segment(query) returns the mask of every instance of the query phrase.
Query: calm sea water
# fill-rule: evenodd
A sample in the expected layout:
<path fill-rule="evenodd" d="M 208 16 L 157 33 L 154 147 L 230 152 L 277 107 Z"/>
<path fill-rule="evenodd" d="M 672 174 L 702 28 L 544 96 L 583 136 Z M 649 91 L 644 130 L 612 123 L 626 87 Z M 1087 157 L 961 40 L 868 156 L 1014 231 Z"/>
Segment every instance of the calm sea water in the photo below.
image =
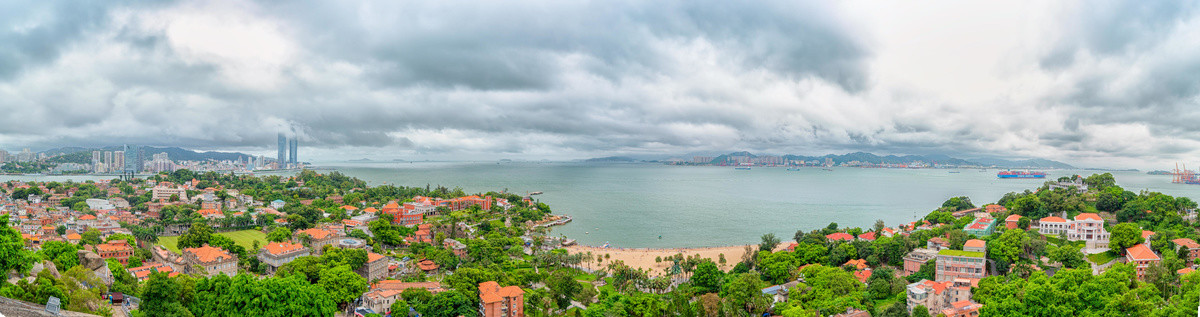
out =
<path fill-rule="evenodd" d="M 763 233 L 774 233 L 787 241 L 799 228 L 808 231 L 835 222 L 842 226 L 870 227 L 879 218 L 890 226 L 911 221 L 925 215 L 951 196 L 969 196 L 976 205 L 996 201 L 1006 193 L 1039 187 L 1044 180 L 1002 180 L 995 177 L 996 170 L 969 170 L 895 169 L 834 168 L 833 172 L 814 167 L 791 172 L 783 168 L 760 168 L 741 170 L 725 167 L 690 167 L 649 164 L 521 163 L 469 162 L 361 163 L 322 163 L 322 167 L 366 180 L 372 185 L 389 184 L 412 186 L 458 186 L 469 192 L 479 192 L 507 190 L 516 193 L 540 191 L 545 193 L 535 197 L 551 206 L 555 213 L 571 215 L 575 221 L 554 230 L 587 245 L 600 245 L 606 242 L 618 247 L 694 247 L 757 243 Z M 1114 172 L 1119 185 L 1136 192 L 1145 189 L 1200 200 L 1200 186 L 1172 184 L 1169 176 L 1155 176 L 1137 172 Z M 0 176 L 0 180 L 15 179 L 30 180 L 97 179 L 92 177 Z M 1094 171 L 1051 171 L 1048 179 L 1077 174 L 1090 175 Z"/>

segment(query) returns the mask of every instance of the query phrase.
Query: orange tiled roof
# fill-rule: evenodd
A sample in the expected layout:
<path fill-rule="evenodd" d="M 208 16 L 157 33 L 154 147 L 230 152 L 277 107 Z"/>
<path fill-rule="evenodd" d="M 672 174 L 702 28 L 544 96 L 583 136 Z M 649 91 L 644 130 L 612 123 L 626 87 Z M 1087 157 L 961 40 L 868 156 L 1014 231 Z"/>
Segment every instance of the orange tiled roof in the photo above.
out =
<path fill-rule="evenodd" d="M 1146 230 L 1143 230 L 1142 233 L 1142 238 L 1145 239 L 1156 234 L 1155 232 Z"/>
<path fill-rule="evenodd" d="M 69 233 L 71 234 L 67 234 L 66 237 L 69 240 L 81 240 L 81 235 L 76 233 Z"/>
<path fill-rule="evenodd" d="M 866 261 L 863 259 L 853 259 L 848 261 L 842 266 L 853 266 L 857 269 L 861 270 L 867 267 Z"/>
<path fill-rule="evenodd" d="M 186 253 L 191 253 L 201 262 L 205 263 L 221 261 L 229 259 L 233 259 L 233 256 L 228 252 L 223 249 L 206 245 L 198 248 L 189 248 L 182 250 Z"/>
<path fill-rule="evenodd" d="M 829 240 L 853 240 L 854 236 L 851 235 L 846 233 L 840 232 L 836 233 L 830 234 L 825 237 Z"/>
<path fill-rule="evenodd" d="M 348 205 L 345 205 L 341 206 L 341 208 L 347 211 L 353 211 L 358 209 L 357 207 Z"/>
<path fill-rule="evenodd" d="M 364 209 L 363 208 L 363 212 L 375 213 L 379 211 L 376 208 L 372 207 L 368 207 Z"/>
<path fill-rule="evenodd" d="M 860 234 L 859 237 L 860 239 L 869 240 L 875 240 L 876 238 L 876 233 L 874 232 L 865 232 L 867 233 Z"/>
<path fill-rule="evenodd" d="M 1094 213 L 1082 213 L 1073 218 L 1077 221 L 1088 220 L 1100 221 L 1104 221 L 1103 220 L 1098 214 Z"/>
<path fill-rule="evenodd" d="M 986 247 L 986 242 L 982 240 L 976 239 L 970 239 L 964 243 L 964 247 L 967 247 L 982 248 Z"/>
<path fill-rule="evenodd" d="M 108 243 L 96 245 L 97 251 L 104 252 L 115 252 L 120 251 L 129 250 L 130 248 L 126 240 L 120 240 L 118 241 L 113 241 Z"/>
<path fill-rule="evenodd" d="M 310 235 L 314 239 L 325 239 L 335 233 L 331 231 L 323 229 L 311 228 L 312 229 L 307 229 L 299 231 L 298 233 L 304 233 Z"/>
<path fill-rule="evenodd" d="M 1049 217 L 1042 218 L 1038 221 L 1040 222 L 1066 222 L 1066 219 L 1060 217 L 1051 216 Z"/>
<path fill-rule="evenodd" d="M 1156 261 L 1161 259 L 1145 244 L 1138 244 L 1127 249 L 1127 257 L 1135 261 Z"/>
<path fill-rule="evenodd" d="M 280 255 L 284 254 L 298 251 L 303 249 L 305 247 L 303 245 L 286 242 L 271 242 L 263 248 L 270 254 L 275 255 Z"/>
<path fill-rule="evenodd" d="M 1175 239 L 1171 241 L 1175 243 L 1175 244 L 1186 247 L 1190 249 L 1200 248 L 1200 244 L 1197 244 L 1197 242 L 1191 239 L 1185 238 L 1178 238 L 1180 239 Z"/>
<path fill-rule="evenodd" d="M 91 215 L 84 215 L 79 218 L 79 220 L 93 220 L 97 219 L 95 216 Z"/>
<path fill-rule="evenodd" d="M 1014 215 L 1010 215 L 1004 220 L 1007 222 L 1013 222 L 1020 221 L 1018 220 L 1022 217 L 1021 215 L 1013 214 Z"/>
<path fill-rule="evenodd" d="M 439 266 L 431 260 L 426 259 L 419 262 L 418 265 L 419 268 L 424 271 L 436 270 Z"/>
<path fill-rule="evenodd" d="M 1176 271 L 1180 275 L 1185 275 L 1189 273 L 1194 272 L 1195 270 L 1191 268 L 1184 268 Z"/>
<path fill-rule="evenodd" d="M 384 256 L 376 253 L 368 252 L 368 258 L 367 263 L 369 263 L 377 261 L 385 258 Z"/>

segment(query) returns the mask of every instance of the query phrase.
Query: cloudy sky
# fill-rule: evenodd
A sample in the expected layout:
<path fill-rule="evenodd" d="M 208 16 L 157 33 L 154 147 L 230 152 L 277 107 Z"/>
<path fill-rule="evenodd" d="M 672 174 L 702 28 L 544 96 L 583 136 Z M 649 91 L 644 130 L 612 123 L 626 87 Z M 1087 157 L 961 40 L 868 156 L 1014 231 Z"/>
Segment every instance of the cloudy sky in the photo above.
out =
<path fill-rule="evenodd" d="M 292 1 L 34 1 L 0 1 L 0 113 L 0 149 L 92 146 L 131 143 L 273 154 L 276 133 L 294 133 L 300 138 L 306 160 L 370 158 L 450 159 L 477 158 L 573 159 L 620 154 L 678 154 L 701 151 L 744 150 L 773 153 L 816 154 L 868 151 L 877 153 L 1048 158 L 1085 166 L 1161 168 L 1178 160 L 1200 164 L 1200 6 L 1192 1 L 925 1 L 918 5 L 894 1 L 756 1 L 751 4 L 726 1 L 327 1 L 315 4 Z"/>

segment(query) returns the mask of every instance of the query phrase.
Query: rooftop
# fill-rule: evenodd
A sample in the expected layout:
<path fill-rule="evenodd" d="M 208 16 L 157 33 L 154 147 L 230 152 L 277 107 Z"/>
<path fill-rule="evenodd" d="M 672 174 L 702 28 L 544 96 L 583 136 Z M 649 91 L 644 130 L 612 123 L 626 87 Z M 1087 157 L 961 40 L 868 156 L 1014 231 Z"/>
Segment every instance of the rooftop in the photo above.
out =
<path fill-rule="evenodd" d="M 231 254 L 223 249 L 206 245 L 198 248 L 188 248 L 183 250 L 184 254 L 192 253 L 198 261 L 205 263 L 221 261 L 232 259 L 234 258 Z"/>
<path fill-rule="evenodd" d="M 1138 244 L 1127 249 L 1127 258 L 1136 261 L 1156 261 L 1160 260 L 1159 256 L 1152 251 L 1146 244 Z"/>
<path fill-rule="evenodd" d="M 296 244 L 287 242 L 271 242 L 263 248 L 270 254 L 275 255 L 281 255 L 298 251 L 303 250 L 304 246 L 300 244 Z"/>
<path fill-rule="evenodd" d="M 977 257 L 981 258 L 986 255 L 982 252 L 978 252 L 958 250 L 943 249 L 938 252 L 939 255 L 955 256 L 972 257 Z"/>

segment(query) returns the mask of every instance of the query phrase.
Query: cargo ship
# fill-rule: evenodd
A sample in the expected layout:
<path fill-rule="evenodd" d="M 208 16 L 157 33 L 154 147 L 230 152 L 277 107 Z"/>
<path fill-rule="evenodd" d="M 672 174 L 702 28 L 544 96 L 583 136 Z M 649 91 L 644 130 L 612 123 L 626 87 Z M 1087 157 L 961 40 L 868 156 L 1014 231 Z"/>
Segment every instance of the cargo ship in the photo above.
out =
<path fill-rule="evenodd" d="M 1003 178 L 1001 179 L 1010 178 L 1045 178 L 1047 175 L 1047 173 L 1041 172 L 1017 171 L 1002 171 L 997 174 L 998 178 Z"/>

